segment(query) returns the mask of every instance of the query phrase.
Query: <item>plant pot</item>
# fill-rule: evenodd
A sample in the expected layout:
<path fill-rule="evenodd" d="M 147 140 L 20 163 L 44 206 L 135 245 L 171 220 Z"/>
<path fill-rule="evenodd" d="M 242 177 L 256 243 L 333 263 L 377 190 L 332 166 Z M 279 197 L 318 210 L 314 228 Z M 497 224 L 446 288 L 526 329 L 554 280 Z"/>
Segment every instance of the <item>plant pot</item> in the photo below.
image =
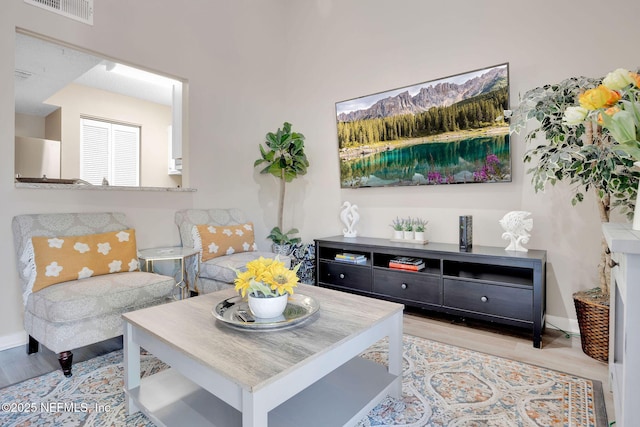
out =
<path fill-rule="evenodd" d="M 403 239 L 404 237 L 404 232 L 401 230 L 394 230 L 393 233 L 393 238 L 396 239 Z"/>
<path fill-rule="evenodd" d="M 598 288 L 590 290 L 573 293 L 573 297 L 580 331 L 581 343 L 583 352 L 594 359 L 604 362 L 608 362 L 609 346 L 609 296 L 604 294 Z"/>
<path fill-rule="evenodd" d="M 248 296 L 248 305 L 253 315 L 258 318 L 275 318 L 282 315 L 286 307 L 288 299 L 288 294 L 284 294 L 276 297 L 255 297 L 251 295 Z"/>
<path fill-rule="evenodd" d="M 279 255 L 288 256 L 292 253 L 293 249 L 294 249 L 292 245 L 288 243 L 282 244 L 278 244 L 274 243 L 272 246 L 272 249 L 274 253 Z"/>
<path fill-rule="evenodd" d="M 420 232 L 416 231 L 415 233 L 414 231 L 414 239 L 420 241 L 424 241 L 425 239 L 425 232 Z"/>
<path fill-rule="evenodd" d="M 413 240 L 414 238 L 414 232 L 412 231 L 404 231 L 404 237 L 402 237 L 406 240 Z"/>

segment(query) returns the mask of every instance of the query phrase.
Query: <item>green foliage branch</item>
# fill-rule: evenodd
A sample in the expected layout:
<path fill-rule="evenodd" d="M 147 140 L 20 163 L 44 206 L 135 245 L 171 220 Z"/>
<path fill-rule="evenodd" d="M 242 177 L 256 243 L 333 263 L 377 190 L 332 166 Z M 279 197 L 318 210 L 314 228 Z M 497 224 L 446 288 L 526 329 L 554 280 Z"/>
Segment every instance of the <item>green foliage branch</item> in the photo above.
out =
<path fill-rule="evenodd" d="M 632 170 L 633 160 L 622 150 L 606 130 L 590 122 L 578 125 L 569 125 L 562 121 L 566 107 L 577 105 L 577 99 L 579 94 L 600 84 L 602 79 L 582 77 L 572 77 L 555 84 L 545 85 L 528 91 L 522 95 L 518 107 L 511 112 L 510 133 L 519 133 L 526 129 L 525 141 L 533 146 L 526 151 L 523 158 L 524 162 L 532 165 L 527 171 L 532 177 L 532 183 L 536 192 L 544 190 L 547 185 L 554 185 L 560 181 L 569 182 L 573 187 L 572 206 L 584 200 L 584 196 L 587 191 L 593 191 L 597 198 L 601 222 L 609 222 L 611 208 L 618 208 L 629 217 L 633 216 L 640 173 Z M 601 263 L 598 268 L 601 288 L 604 293 L 609 293 L 609 256 L 606 244 L 603 239 Z M 526 127 L 533 119 L 535 124 L 530 128 Z"/>
<path fill-rule="evenodd" d="M 403 226 L 404 220 L 399 218 L 400 217 L 395 217 L 397 218 L 393 219 L 391 224 L 389 225 L 396 231 L 403 231 Z"/>

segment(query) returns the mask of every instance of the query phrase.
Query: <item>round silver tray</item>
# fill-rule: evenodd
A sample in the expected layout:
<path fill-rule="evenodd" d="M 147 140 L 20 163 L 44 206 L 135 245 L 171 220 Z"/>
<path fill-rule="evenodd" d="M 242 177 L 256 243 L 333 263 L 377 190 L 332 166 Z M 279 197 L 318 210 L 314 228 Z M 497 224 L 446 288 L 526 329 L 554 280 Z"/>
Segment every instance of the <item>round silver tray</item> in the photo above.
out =
<path fill-rule="evenodd" d="M 279 317 L 266 319 L 252 316 L 247 300 L 239 296 L 228 298 L 220 302 L 213 308 L 212 312 L 213 316 L 228 326 L 241 329 L 257 330 L 272 329 L 280 329 L 296 325 L 308 319 L 319 310 L 319 303 L 312 297 L 296 293 L 290 296 L 283 314 Z"/>

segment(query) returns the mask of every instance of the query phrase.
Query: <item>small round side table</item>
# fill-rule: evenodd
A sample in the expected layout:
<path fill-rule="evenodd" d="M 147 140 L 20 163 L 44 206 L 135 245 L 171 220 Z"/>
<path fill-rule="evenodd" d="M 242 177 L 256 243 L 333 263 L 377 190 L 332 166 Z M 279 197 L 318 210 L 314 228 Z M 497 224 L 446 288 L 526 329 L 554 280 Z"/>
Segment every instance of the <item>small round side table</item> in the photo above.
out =
<path fill-rule="evenodd" d="M 189 297 L 191 288 L 197 293 L 197 281 L 199 273 L 199 266 L 198 259 L 199 251 L 193 248 L 175 247 L 159 247 L 155 248 L 143 249 L 138 251 L 138 256 L 141 262 L 141 267 L 144 266 L 144 271 L 150 272 L 154 272 L 154 263 L 160 261 L 178 261 L 180 264 L 176 276 L 176 286 L 179 290 L 180 299 L 184 299 Z"/>

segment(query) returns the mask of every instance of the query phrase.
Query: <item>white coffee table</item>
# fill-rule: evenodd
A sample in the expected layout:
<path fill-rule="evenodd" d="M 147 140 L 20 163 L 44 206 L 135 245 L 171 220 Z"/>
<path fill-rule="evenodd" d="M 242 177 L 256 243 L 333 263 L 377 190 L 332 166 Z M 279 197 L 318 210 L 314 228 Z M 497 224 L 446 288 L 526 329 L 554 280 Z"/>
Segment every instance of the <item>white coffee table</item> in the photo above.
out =
<path fill-rule="evenodd" d="M 125 388 L 128 414 L 141 410 L 158 426 L 248 426 L 259 427 L 294 426 L 317 427 L 354 425 L 387 395 L 401 398 L 402 352 L 402 317 L 403 305 L 307 285 L 300 285 L 296 292 L 316 298 L 321 309 L 309 320 L 292 328 L 268 331 L 236 330 L 215 319 L 211 312 L 217 303 L 236 294 L 233 288 L 125 314 L 124 349 Z M 167 363 L 172 368 L 140 380 L 140 346 Z M 384 337 L 388 337 L 389 351 L 388 367 L 357 356 Z"/>

